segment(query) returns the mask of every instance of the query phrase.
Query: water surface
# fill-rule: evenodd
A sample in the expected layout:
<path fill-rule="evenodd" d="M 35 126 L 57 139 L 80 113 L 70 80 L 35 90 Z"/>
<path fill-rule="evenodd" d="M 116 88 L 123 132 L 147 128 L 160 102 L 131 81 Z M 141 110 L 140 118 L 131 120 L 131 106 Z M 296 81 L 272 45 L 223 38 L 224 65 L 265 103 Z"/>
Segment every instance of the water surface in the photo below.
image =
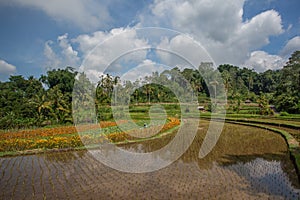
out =
<path fill-rule="evenodd" d="M 221 137 L 213 151 L 203 159 L 199 159 L 198 155 L 208 123 L 201 122 L 197 135 L 189 149 L 176 161 L 167 167 L 157 171 L 142 174 L 126 173 L 114 170 L 102 164 L 93 158 L 87 150 L 79 151 L 42 154 L 23 156 L 0 158 L 0 199 L 40 199 L 44 198 L 51 199 L 233 199 L 299 199 L 299 185 L 296 173 L 287 153 L 287 147 L 283 138 L 277 134 L 265 130 L 229 124 L 225 126 Z M 126 150 L 140 152 L 149 152 L 159 149 L 171 140 L 173 136 L 169 135 L 163 138 L 129 145 L 119 145 Z"/>

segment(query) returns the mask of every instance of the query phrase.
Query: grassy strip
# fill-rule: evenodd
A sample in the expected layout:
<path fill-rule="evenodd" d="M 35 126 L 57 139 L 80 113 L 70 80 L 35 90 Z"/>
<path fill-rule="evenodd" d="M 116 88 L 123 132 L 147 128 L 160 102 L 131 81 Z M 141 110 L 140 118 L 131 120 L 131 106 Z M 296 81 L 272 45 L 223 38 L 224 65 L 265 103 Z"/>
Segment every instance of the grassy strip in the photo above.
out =
<path fill-rule="evenodd" d="M 271 125 L 278 126 L 295 129 L 300 129 L 300 125 L 295 124 L 285 123 L 266 121 L 261 121 L 258 119 L 259 120 L 248 119 L 234 118 L 230 118 L 226 117 L 225 121 L 227 122 L 231 122 L 231 121 L 235 122 L 239 122 L 254 123 L 267 125 Z M 214 119 L 218 120 L 218 118 L 211 118 L 208 116 L 207 115 L 205 116 L 202 115 L 201 118 L 208 119 Z M 220 120 L 222 119 L 220 118 L 219 118 Z"/>
<path fill-rule="evenodd" d="M 78 147 L 64 148 L 60 148 L 44 149 L 46 148 L 35 149 L 20 151 L 12 151 L 0 152 L 0 157 L 9 157 L 14 156 L 29 155 L 45 153 L 58 152 L 76 151 L 88 149 L 84 146 L 80 146 Z"/>
<path fill-rule="evenodd" d="M 282 116 L 278 115 L 272 116 L 267 116 L 256 114 L 252 114 L 238 113 L 240 114 L 234 113 L 230 113 L 226 112 L 226 118 L 242 118 L 261 119 L 265 119 L 278 120 L 291 121 L 300 122 L 300 114 L 289 114 L 289 116 Z M 211 113 L 209 112 L 201 112 L 200 115 L 200 117 L 210 117 L 211 115 Z"/>
<path fill-rule="evenodd" d="M 276 122 L 266 121 L 254 120 L 248 119 L 244 119 L 230 118 L 226 118 L 226 121 L 235 121 L 240 122 L 253 123 L 269 125 L 281 126 L 283 127 L 295 129 L 300 129 L 300 125 L 285 123 Z"/>

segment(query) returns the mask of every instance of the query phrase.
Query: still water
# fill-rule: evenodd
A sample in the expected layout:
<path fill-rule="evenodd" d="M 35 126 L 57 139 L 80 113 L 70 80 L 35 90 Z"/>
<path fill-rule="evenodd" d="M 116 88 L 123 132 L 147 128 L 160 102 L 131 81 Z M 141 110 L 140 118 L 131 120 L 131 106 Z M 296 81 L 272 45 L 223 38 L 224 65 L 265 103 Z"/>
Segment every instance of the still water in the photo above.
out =
<path fill-rule="evenodd" d="M 285 141 L 277 134 L 264 130 L 234 125 L 226 125 L 218 142 L 212 152 L 202 159 L 198 159 L 198 153 L 208 124 L 202 123 L 199 128 L 198 133 L 191 146 L 180 158 L 170 165 L 158 171 L 138 174 L 121 172 L 110 168 L 102 164 L 93 158 L 89 152 L 84 150 L 80 151 L 49 153 L 23 156 L 0 158 L 0 199 L 125 199 L 299 199 L 299 185 L 297 176 L 288 155 Z M 158 139 L 129 145 L 119 145 L 125 150 L 143 152 L 150 152 L 160 148 L 166 144 L 172 139 L 171 135 Z"/>

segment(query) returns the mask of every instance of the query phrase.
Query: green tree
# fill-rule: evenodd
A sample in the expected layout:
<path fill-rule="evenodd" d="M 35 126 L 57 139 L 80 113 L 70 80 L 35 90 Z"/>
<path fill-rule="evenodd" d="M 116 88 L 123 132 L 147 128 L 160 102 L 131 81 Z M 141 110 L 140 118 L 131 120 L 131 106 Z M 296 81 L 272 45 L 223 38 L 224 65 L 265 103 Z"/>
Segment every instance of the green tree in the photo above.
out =
<path fill-rule="evenodd" d="M 279 111 L 285 111 L 291 113 L 300 113 L 300 51 L 296 51 L 290 56 L 289 60 L 281 71 L 280 82 L 277 88 L 276 87 L 276 92 L 275 96 L 277 97 L 275 102 L 276 106 Z"/>
<path fill-rule="evenodd" d="M 260 114 L 263 115 L 272 115 L 274 114 L 273 110 L 269 107 L 269 102 L 265 94 L 261 93 L 257 101 L 258 105 L 259 103 L 260 110 Z"/>
<path fill-rule="evenodd" d="M 18 128 L 19 127 L 26 127 L 35 125 L 38 114 L 37 110 L 36 105 L 31 103 L 35 95 L 39 95 L 44 92 L 42 85 L 38 80 L 31 76 L 27 79 L 20 75 L 18 76 L 11 76 L 8 81 L 0 84 L 0 117 L 12 122 L 8 127 L 10 128 L 14 127 Z M 4 124 L 0 124 L 0 128 L 8 126 Z M 4 123 L 5 123 L 5 120 L 0 120 Z"/>
<path fill-rule="evenodd" d="M 55 69 L 47 71 L 47 75 L 42 75 L 39 80 L 49 88 L 46 92 L 46 98 L 43 103 L 45 107 L 44 111 L 46 112 L 45 118 L 50 120 L 55 123 L 63 123 L 72 121 L 72 93 L 77 72 L 71 67 L 67 67 L 64 69 Z"/>

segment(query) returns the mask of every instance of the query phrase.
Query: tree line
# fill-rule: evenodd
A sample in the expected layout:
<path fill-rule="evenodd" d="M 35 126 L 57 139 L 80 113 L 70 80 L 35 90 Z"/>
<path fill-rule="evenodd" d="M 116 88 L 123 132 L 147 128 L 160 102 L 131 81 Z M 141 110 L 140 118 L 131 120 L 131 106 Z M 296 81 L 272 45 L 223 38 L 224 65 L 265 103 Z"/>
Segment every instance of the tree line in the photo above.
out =
<path fill-rule="evenodd" d="M 88 79 L 84 73 L 80 74 L 70 66 L 63 69 L 55 69 L 47 71 L 46 75 L 42 75 L 38 79 L 32 76 L 25 78 L 21 75 L 11 76 L 7 82 L 0 82 L 0 129 L 19 128 L 25 127 L 40 126 L 51 124 L 59 124 L 72 123 L 72 93 L 76 75 L 83 79 Z M 100 76 L 98 82 L 93 86 L 95 90 L 95 104 L 99 119 L 101 119 L 101 113 L 106 106 L 111 105 L 119 98 L 130 104 L 167 102 L 172 103 L 179 102 L 173 91 L 175 90 L 179 95 L 185 93 L 185 87 L 179 87 L 178 84 L 190 86 L 193 92 L 193 100 L 201 103 L 210 102 L 210 88 L 219 82 L 213 80 L 208 83 L 206 83 L 203 77 L 204 73 L 210 73 L 209 77 L 213 77 L 215 70 L 207 68 L 207 63 L 202 63 L 198 70 L 187 68 L 181 70 L 176 67 L 161 73 L 155 72 L 150 75 L 132 82 L 128 80 L 122 82 L 119 77 L 108 74 Z M 240 103 L 246 100 L 259 103 L 262 107 L 273 103 L 278 111 L 292 113 L 300 113 L 300 51 L 295 51 L 291 56 L 283 68 L 279 70 L 269 70 L 259 73 L 247 68 L 242 68 L 227 64 L 220 65 L 217 70 L 219 71 L 222 77 L 222 81 L 229 101 L 236 107 L 238 113 Z M 124 91 L 119 94 L 130 94 L 130 98 L 120 95 L 114 96 L 114 88 L 118 91 Z M 170 79 L 172 84 L 164 88 L 164 83 L 170 82 Z"/>

